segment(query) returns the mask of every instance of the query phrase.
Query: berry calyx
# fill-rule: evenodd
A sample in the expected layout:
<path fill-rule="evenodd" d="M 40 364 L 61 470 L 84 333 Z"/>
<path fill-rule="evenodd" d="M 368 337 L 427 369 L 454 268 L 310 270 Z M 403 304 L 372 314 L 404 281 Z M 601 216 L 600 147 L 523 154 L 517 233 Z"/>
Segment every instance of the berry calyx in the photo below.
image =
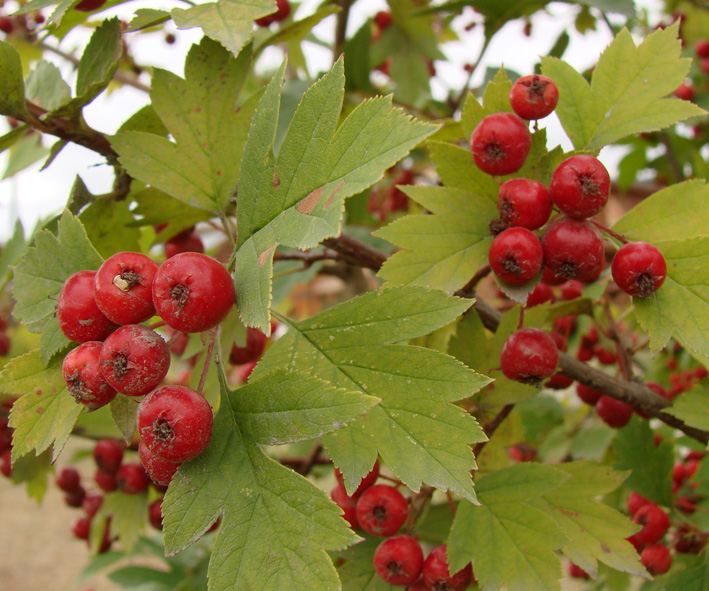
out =
<path fill-rule="evenodd" d="M 603 394 L 598 400 L 596 405 L 596 414 L 609 426 L 618 429 L 626 426 L 629 422 L 634 411 L 632 407 L 620 401 Z"/>
<path fill-rule="evenodd" d="M 508 226 L 517 226 L 533 230 L 540 228 L 547 222 L 551 213 L 553 204 L 549 196 L 547 188 L 540 182 L 522 178 L 515 178 L 505 182 L 500 186 L 498 198 L 498 208 L 501 220 Z"/>
<path fill-rule="evenodd" d="M 545 332 L 537 328 L 523 328 L 512 333 L 505 342 L 502 350 L 500 368 L 505 376 L 509 379 L 533 385 L 539 386 L 543 380 L 551 376 L 555 371 L 558 365 L 559 357 L 558 349 L 552 337 Z"/>
<path fill-rule="evenodd" d="M 524 163 L 531 148 L 531 135 L 524 121 L 512 113 L 495 113 L 484 118 L 479 122 L 471 136 L 471 149 L 474 160 L 479 169 L 490 175 L 505 175 L 513 173 L 520 169 Z"/>
<path fill-rule="evenodd" d="M 62 332 L 69 340 L 79 343 L 90 341 L 102 341 L 117 328 L 101 311 L 96 304 L 93 294 L 93 288 L 96 271 L 90 270 L 84 270 L 73 274 L 66 280 L 59 294 L 56 312 L 56 316 L 59 327 Z"/>
<path fill-rule="evenodd" d="M 623 246 L 616 252 L 611 265 L 611 273 L 615 282 L 620 288 L 631 296 L 648 297 L 663 285 L 668 271 L 665 259 L 661 252 L 654 246 L 646 242 L 632 242 Z"/>
<path fill-rule="evenodd" d="M 449 570 L 446 551 L 448 546 L 442 545 L 435 548 L 426 559 L 422 571 L 422 579 L 431 591 L 462 591 L 466 590 L 472 581 L 473 577 L 472 565 L 469 563 L 460 570 L 455 573 L 451 574 Z"/>
<path fill-rule="evenodd" d="M 570 280 L 576 280 L 588 283 L 597 279 L 604 265 L 605 257 L 602 234 L 590 221 L 563 217 L 553 222 L 548 228 L 541 239 L 544 256 L 544 265 L 551 277 L 545 277 L 543 281 L 550 283 L 551 278 L 562 279 L 561 283 Z"/>
<path fill-rule="evenodd" d="M 517 115 L 526 120 L 536 120 L 546 117 L 554 111 L 559 99 L 559 94 L 557 86 L 551 79 L 544 75 L 532 74 L 517 79 L 512 86 L 509 97 L 511 106 Z"/>
<path fill-rule="evenodd" d="M 395 534 L 404 523 L 408 515 L 408 503 L 401 493 L 395 488 L 388 485 L 381 484 L 372 486 L 363 492 L 356 505 L 356 515 L 361 528 L 370 534 L 383 537 Z"/>
<path fill-rule="evenodd" d="M 101 369 L 100 353 L 104 343 L 96 341 L 89 341 L 78 346 L 67 354 L 62 363 L 62 374 L 69 392 L 77 402 L 83 404 L 90 410 L 94 410 L 107 404 L 115 398 L 117 392 L 107 381 Z"/>
<path fill-rule="evenodd" d="M 523 285 L 529 282 L 541 271 L 543 259 L 543 249 L 540 241 L 530 230 L 520 227 L 512 227 L 504 231 L 495 237 L 489 249 L 489 263 L 494 273 L 503 281 L 512 285 Z"/>
<path fill-rule="evenodd" d="M 374 569 L 380 577 L 391 585 L 400 586 L 408 585 L 417 581 L 421 574 L 424 562 L 423 552 L 419 543 L 415 538 L 403 534 L 390 537 L 380 543 L 373 556 Z"/>
<path fill-rule="evenodd" d="M 212 409 L 203 396 L 191 389 L 183 386 L 164 386 L 152 392 L 141 401 L 138 408 L 138 429 L 142 442 L 149 451 L 160 459 L 170 462 L 186 462 L 203 452 L 211 440 L 213 419 Z"/>
<path fill-rule="evenodd" d="M 610 193 L 610 176 L 606 168 L 599 160 L 592 156 L 579 153 L 565 160 L 553 171 L 549 191 L 550 198 L 553 202 L 562 212 L 571 217 L 581 219 L 589 218 L 600 212 L 607 203 Z"/>

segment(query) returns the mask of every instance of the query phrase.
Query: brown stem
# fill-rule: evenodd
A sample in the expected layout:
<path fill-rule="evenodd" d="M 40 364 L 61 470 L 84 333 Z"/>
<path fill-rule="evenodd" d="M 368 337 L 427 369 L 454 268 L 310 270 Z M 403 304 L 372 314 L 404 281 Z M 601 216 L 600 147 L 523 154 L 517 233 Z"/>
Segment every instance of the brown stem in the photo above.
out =
<path fill-rule="evenodd" d="M 602 305 L 607 320 L 609 324 L 609 329 L 608 333 L 611 339 L 615 342 L 620 369 L 624 379 L 629 381 L 634 379 L 632 365 L 632 360 L 629 353 L 628 348 L 625 343 L 620 332 L 618 325 L 613 316 L 610 307 L 610 303 L 607 297 L 603 297 Z"/>
<path fill-rule="evenodd" d="M 311 471 L 312 467 L 316 464 L 322 450 L 322 445 L 318 440 L 313 446 L 309 454 L 302 460 L 300 465 L 297 471 L 302 475 L 305 476 Z"/>
<path fill-rule="evenodd" d="M 344 261 L 355 266 L 367 268 L 378 272 L 388 256 L 383 252 L 365 243 L 343 234 L 336 238 L 330 238 L 323 241 L 325 246 L 341 254 Z"/>
<path fill-rule="evenodd" d="M 342 50 L 345 40 L 348 21 L 352 0 L 340 0 L 336 3 L 341 7 L 341 11 L 337 15 L 335 39 L 333 46 L 333 62 L 338 60 Z"/>
<path fill-rule="evenodd" d="M 473 449 L 474 457 L 478 457 L 496 430 L 509 415 L 514 408 L 514 404 L 508 404 L 503 407 L 493 419 L 488 424 L 484 425 L 483 429 L 489 440 L 477 443 Z"/>
<path fill-rule="evenodd" d="M 491 268 L 489 264 L 486 264 L 481 267 L 478 270 L 468 282 L 460 291 L 467 293 L 473 293 L 478 283 L 488 275 L 490 274 Z"/>
<path fill-rule="evenodd" d="M 341 260 L 342 256 L 337 252 L 331 250 L 327 250 L 322 253 L 299 252 L 291 253 L 275 253 L 274 260 L 279 260 L 283 261 L 290 260 L 302 261 L 308 266 L 315 262 L 327 260 Z"/>

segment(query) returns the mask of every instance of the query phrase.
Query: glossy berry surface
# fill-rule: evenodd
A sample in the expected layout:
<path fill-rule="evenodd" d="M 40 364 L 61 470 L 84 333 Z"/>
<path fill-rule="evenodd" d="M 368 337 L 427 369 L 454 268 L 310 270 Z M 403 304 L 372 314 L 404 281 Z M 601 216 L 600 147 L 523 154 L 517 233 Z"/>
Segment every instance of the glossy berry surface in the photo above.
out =
<path fill-rule="evenodd" d="M 248 327 L 246 330 L 246 343 L 242 346 L 238 346 L 235 342 L 232 346 L 229 361 L 236 365 L 257 361 L 260 358 L 264 351 L 267 338 L 264 332 L 254 328 Z"/>
<path fill-rule="evenodd" d="M 159 458 L 171 462 L 185 462 L 199 455 L 207 446 L 211 440 L 213 420 L 212 410 L 205 398 L 192 389 L 182 386 L 164 386 L 152 392 L 141 401 L 138 408 L 138 429 L 142 442 L 148 450 Z"/>
<path fill-rule="evenodd" d="M 642 529 L 629 538 L 636 547 L 646 545 L 654 544 L 658 542 L 664 537 L 670 526 L 670 521 L 666 512 L 657 505 L 653 503 L 649 503 L 639 508 L 633 517 L 633 521 L 638 524 L 642 525 Z"/>
<path fill-rule="evenodd" d="M 652 504 L 652 501 L 632 490 L 629 495 L 627 503 L 628 507 L 628 511 L 631 516 L 635 515 L 639 509 L 648 504 Z"/>
<path fill-rule="evenodd" d="M 536 120 L 546 117 L 554 111 L 559 99 L 559 94 L 557 86 L 551 79 L 544 75 L 532 74 L 520 78 L 515 81 L 510 91 L 510 104 L 517 115 L 526 120 Z"/>
<path fill-rule="evenodd" d="M 121 466 L 116 475 L 116 480 L 118 489 L 127 494 L 138 494 L 146 490 L 150 483 L 149 479 L 144 469 L 140 464 L 134 463 L 126 463 Z"/>
<path fill-rule="evenodd" d="M 117 328 L 101 311 L 96 304 L 93 294 L 93 287 L 96 271 L 84 270 L 73 274 L 65 282 L 58 297 L 56 316 L 59 327 L 62 332 L 69 340 L 79 343 L 90 341 L 102 341 Z"/>
<path fill-rule="evenodd" d="M 379 476 L 380 470 L 380 465 L 378 460 L 377 460 L 368 474 L 363 477 L 353 495 L 354 496 L 358 496 L 368 488 L 374 485 Z M 335 476 L 338 483 L 339 484 L 344 487 L 345 485 L 344 479 L 339 469 L 335 468 Z"/>
<path fill-rule="evenodd" d="M 276 0 L 277 8 L 276 12 L 255 20 L 255 23 L 260 27 L 266 27 L 275 22 L 279 22 L 285 19 L 290 13 L 291 8 L 288 0 Z"/>
<path fill-rule="evenodd" d="M 541 183 L 530 179 L 516 178 L 504 182 L 500 187 L 498 197 L 498 210 L 500 214 L 500 219 L 508 226 L 522 227 L 532 231 L 541 227 L 548 221 L 552 209 L 552 202 L 549 196 L 547 188 Z"/>
<path fill-rule="evenodd" d="M 535 328 L 523 328 L 512 333 L 505 342 L 502 350 L 500 367 L 504 375 L 511 380 L 537 385 L 543 380 L 551 376 L 555 371 L 558 365 L 559 357 L 557 346 L 551 336 L 542 330 Z"/>
<path fill-rule="evenodd" d="M 613 428 L 622 428 L 628 424 L 634 411 L 632 407 L 616 399 L 603 395 L 598 401 L 596 405 L 596 413 L 607 425 Z"/>
<path fill-rule="evenodd" d="M 77 491 L 80 487 L 80 476 L 78 471 L 74 468 L 70 466 L 66 466 L 57 471 L 56 482 L 57 486 L 63 491 L 69 493 Z"/>
<path fill-rule="evenodd" d="M 593 156 L 581 154 L 572 156 L 561 163 L 553 172 L 549 190 L 550 197 L 559 210 L 571 217 L 580 219 L 589 218 L 600 212 L 607 203 L 610 193 L 610 176 L 604 165 Z"/>
<path fill-rule="evenodd" d="M 490 265 L 495 275 L 503 281 L 512 285 L 522 285 L 528 283 L 541 271 L 543 260 L 543 249 L 540 241 L 531 231 L 521 227 L 513 227 L 505 230 L 495 237 L 489 249 L 488 257 Z"/>
<path fill-rule="evenodd" d="M 177 470 L 181 464 L 177 462 L 168 462 L 159 458 L 150 452 L 145 445 L 141 442 L 138 449 L 139 457 L 141 464 L 152 481 L 163 486 L 168 486 Z"/>
<path fill-rule="evenodd" d="M 476 127 L 471 136 L 471 149 L 474 161 L 480 170 L 491 175 L 505 175 L 513 173 L 521 168 L 527 157 L 531 148 L 531 135 L 525 122 L 516 115 L 511 113 L 495 113 L 484 118 Z"/>
<path fill-rule="evenodd" d="M 632 242 L 623 246 L 616 252 L 611 265 L 611 273 L 615 282 L 620 288 L 631 296 L 648 297 L 663 285 L 668 271 L 665 259 L 661 252 L 654 246 L 646 242 Z"/>
<path fill-rule="evenodd" d="M 660 575 L 666 573 L 671 568 L 673 560 L 669 550 L 665 545 L 659 544 L 654 544 L 643 549 L 641 553 L 641 561 L 650 574 L 655 575 Z"/>
<path fill-rule="evenodd" d="M 562 283 L 569 280 L 577 280 L 586 283 L 593 281 L 598 278 L 603 267 L 605 254 L 602 235 L 598 229 L 589 221 L 563 217 L 554 222 L 548 227 L 541 240 L 544 254 L 544 264 L 550 275 L 559 279 L 563 279 Z"/>
<path fill-rule="evenodd" d="M 104 341 L 100 354 L 100 364 L 104 377 L 114 389 L 129 396 L 140 396 L 146 394 L 158 386 L 166 375 L 170 366 L 170 353 L 168 345 L 162 337 L 154 331 L 142 325 L 134 325 L 120 327 Z"/>
<path fill-rule="evenodd" d="M 423 581 L 427 584 L 429 589 L 437 591 L 465 591 L 471 583 L 473 576 L 472 568 L 471 564 L 467 564 L 464 568 L 450 575 L 446 553 L 447 545 L 442 545 L 437 547 L 429 554 L 424 563 L 422 574 Z"/>
<path fill-rule="evenodd" d="M 415 538 L 407 535 L 397 535 L 388 538 L 381 542 L 374 552 L 373 561 L 375 571 L 382 579 L 392 585 L 403 586 L 411 584 L 417 581 L 421 574 L 424 561 L 423 552 L 419 543 Z"/>
<path fill-rule="evenodd" d="M 114 439 L 101 439 L 95 444 L 92 454 L 95 461 L 99 469 L 110 474 L 115 474 L 120 467 L 123 459 L 124 449 L 122 444 L 118 441 Z"/>
<path fill-rule="evenodd" d="M 94 279 L 93 292 L 96 304 L 105 316 L 118 325 L 136 324 L 146 321 L 156 313 L 152 300 L 152 283 L 158 268 L 157 264 L 148 257 L 140 253 L 134 252 L 119 252 L 106 259 L 97 272 Z"/>
<path fill-rule="evenodd" d="M 69 392 L 77 402 L 83 404 L 90 410 L 94 410 L 107 404 L 115 398 L 117 392 L 107 381 L 101 369 L 100 354 L 103 343 L 96 341 L 89 341 L 78 346 L 67 354 L 62 363 L 62 374 Z"/>
<path fill-rule="evenodd" d="M 184 332 L 202 332 L 215 326 L 224 319 L 235 303 L 235 289 L 232 279 L 225 267 L 214 258 L 198 253 L 181 253 L 167 260 L 158 269 L 153 284 L 153 299 L 158 315 L 172 328 Z"/>
<path fill-rule="evenodd" d="M 361 528 L 370 534 L 383 537 L 390 536 L 396 533 L 404 523 L 409 513 L 407 501 L 397 489 L 388 485 L 380 484 L 371 486 L 363 492 L 357 503 L 356 510 L 357 518 Z"/>

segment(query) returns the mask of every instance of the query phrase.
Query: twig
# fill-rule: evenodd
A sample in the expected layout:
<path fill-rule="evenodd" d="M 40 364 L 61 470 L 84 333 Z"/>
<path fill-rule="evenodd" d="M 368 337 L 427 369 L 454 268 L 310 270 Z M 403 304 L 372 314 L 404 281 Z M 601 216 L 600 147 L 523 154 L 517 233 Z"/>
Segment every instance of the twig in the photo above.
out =
<path fill-rule="evenodd" d="M 455 113 L 460 107 L 468 92 L 474 74 L 481 61 L 484 54 L 489 44 L 489 39 L 486 38 L 476 60 L 472 65 L 469 71 L 467 79 L 462 89 L 457 98 L 449 103 L 452 113 Z"/>
<path fill-rule="evenodd" d="M 484 425 L 483 429 L 488 439 L 488 440 L 477 443 L 474 447 L 473 452 L 477 458 L 496 430 L 509 415 L 514 407 L 514 404 L 506 404 L 488 424 Z"/>
<path fill-rule="evenodd" d="M 283 261 L 290 260 L 302 261 L 308 266 L 315 262 L 327 260 L 340 260 L 343 258 L 341 254 L 332 250 L 327 250 L 322 253 L 301 252 L 289 253 L 275 253 L 274 260 L 279 260 Z"/>
<path fill-rule="evenodd" d="M 633 380 L 632 361 L 629 354 L 627 346 L 624 342 L 619 330 L 618 325 L 613 317 L 608 298 L 604 297 L 601 303 L 607 320 L 609 324 L 608 336 L 615 342 L 618 355 L 619 365 L 622 374 L 625 380 Z"/>
<path fill-rule="evenodd" d="M 678 183 L 686 179 L 681 166 L 678 161 L 676 153 L 671 145 L 669 137 L 667 133 L 663 131 L 658 133 L 660 141 L 665 148 L 666 152 L 665 156 L 668 164 L 675 178 L 675 182 Z"/>
<path fill-rule="evenodd" d="M 377 272 L 388 258 L 385 253 L 365 243 L 343 234 L 336 238 L 326 239 L 323 243 L 325 246 L 341 254 L 344 261 L 355 266 L 367 268 Z"/>
<path fill-rule="evenodd" d="M 352 0 L 339 0 L 337 3 L 342 9 L 337 15 L 335 40 L 333 46 L 333 62 L 337 61 L 342 51 L 346 35 L 348 21 Z"/>
<path fill-rule="evenodd" d="M 301 465 L 297 471 L 302 475 L 305 476 L 311 471 L 312 467 L 316 464 L 320 454 L 322 450 L 322 445 L 318 440 L 313 446 L 311 450 L 308 455 L 301 461 Z"/>
<path fill-rule="evenodd" d="M 217 329 L 219 327 L 215 327 L 210 330 L 210 339 L 209 343 L 202 373 L 197 391 L 202 394 L 212 356 L 213 354 L 216 337 Z"/>

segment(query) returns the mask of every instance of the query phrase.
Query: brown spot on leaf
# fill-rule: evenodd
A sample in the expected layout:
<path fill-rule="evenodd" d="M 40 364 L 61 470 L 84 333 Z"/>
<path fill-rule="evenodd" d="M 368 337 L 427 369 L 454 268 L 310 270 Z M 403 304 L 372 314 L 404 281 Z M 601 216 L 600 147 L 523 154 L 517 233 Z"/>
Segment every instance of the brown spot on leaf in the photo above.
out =
<path fill-rule="evenodd" d="M 603 552 L 607 553 L 611 553 L 611 549 L 607 546 L 605 544 L 601 544 L 601 548 Z"/>
<path fill-rule="evenodd" d="M 304 215 L 310 214 L 315 208 L 319 202 L 322 196 L 324 191 L 324 187 L 319 187 L 304 198 L 298 203 L 297 208 L 298 212 Z"/>
<path fill-rule="evenodd" d="M 36 411 L 37 414 L 41 414 L 43 413 L 45 409 L 42 407 L 38 407 Z"/>
<path fill-rule="evenodd" d="M 336 195 L 344 185 L 344 181 L 341 181 L 336 187 L 331 194 L 328 199 L 324 207 L 326 211 L 332 204 L 334 200 Z"/>
<path fill-rule="evenodd" d="M 41 389 L 37 389 L 35 393 L 37 394 L 35 395 L 41 396 L 43 394 L 43 390 Z"/>
<path fill-rule="evenodd" d="M 277 171 L 278 170 L 274 169 L 272 184 L 272 185 L 274 188 L 280 186 L 280 180 L 278 176 Z"/>
<path fill-rule="evenodd" d="M 269 258 L 271 254 L 275 249 L 277 245 L 275 244 L 274 244 L 266 250 L 261 253 L 258 258 L 258 262 L 260 267 L 263 267 Z"/>

